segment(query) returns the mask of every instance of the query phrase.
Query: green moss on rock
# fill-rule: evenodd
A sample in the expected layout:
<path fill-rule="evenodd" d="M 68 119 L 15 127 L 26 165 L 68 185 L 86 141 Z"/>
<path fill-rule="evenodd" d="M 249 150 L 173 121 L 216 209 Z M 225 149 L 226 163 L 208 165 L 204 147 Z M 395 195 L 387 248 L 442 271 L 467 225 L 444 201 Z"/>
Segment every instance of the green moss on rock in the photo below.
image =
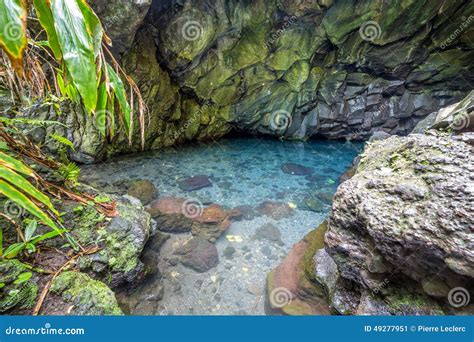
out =
<path fill-rule="evenodd" d="M 87 275 L 79 272 L 68 271 L 60 274 L 53 282 L 50 289 L 51 293 L 61 296 L 62 300 L 73 305 L 72 309 L 70 313 L 74 315 L 121 315 L 123 314 L 117 303 L 114 293 L 102 282 L 94 280 Z"/>
<path fill-rule="evenodd" d="M 12 309 L 29 309 L 34 306 L 38 292 L 38 287 L 35 282 L 31 279 L 25 282 L 19 284 L 15 284 L 15 281 L 18 277 L 21 274 L 29 270 L 18 260 L 2 260 L 0 263 L 0 284 L 4 284 L 0 291 L 0 313 L 2 313 Z"/>

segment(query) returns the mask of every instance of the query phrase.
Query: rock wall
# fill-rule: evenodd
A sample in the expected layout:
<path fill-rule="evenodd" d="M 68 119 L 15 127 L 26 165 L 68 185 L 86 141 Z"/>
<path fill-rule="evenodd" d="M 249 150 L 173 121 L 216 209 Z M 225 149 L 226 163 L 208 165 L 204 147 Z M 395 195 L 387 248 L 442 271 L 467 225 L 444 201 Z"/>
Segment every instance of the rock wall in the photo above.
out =
<path fill-rule="evenodd" d="M 307 138 L 315 135 L 330 138 L 367 138 L 375 131 L 407 135 L 416 123 L 437 109 L 459 100 L 472 88 L 474 61 L 473 39 L 474 4 L 469 1 L 410 0 L 398 1 L 287 1 L 283 0 L 223 1 L 186 0 L 182 1 L 154 1 L 130 51 L 122 57 L 127 69 L 139 84 L 150 108 L 147 148 L 158 148 L 187 140 L 218 138 L 233 129 L 291 138 Z"/>
<path fill-rule="evenodd" d="M 289 139 L 306 139 L 311 137 L 365 139 L 375 132 L 403 135 L 408 134 L 418 122 L 434 119 L 430 114 L 463 98 L 474 84 L 474 5 L 471 1 L 405 0 L 387 2 L 379 0 L 296 1 L 276 0 L 236 1 L 219 0 L 211 2 L 202 0 L 134 1 L 115 0 L 94 2 L 94 6 L 114 44 L 113 49 L 127 71 L 137 81 L 149 109 L 146 120 L 145 149 L 157 149 L 194 140 L 215 140 L 234 130 L 252 134 L 266 134 Z M 109 155 L 140 150 L 140 135 L 137 127 L 131 148 L 123 134 L 108 141 L 101 136 L 93 120 L 89 120 L 80 109 L 66 108 L 66 114 L 58 120 L 67 122 L 66 134 L 74 143 L 77 151 L 71 158 L 81 162 L 94 162 Z M 47 117 L 53 119 L 58 116 L 50 111 Z"/>

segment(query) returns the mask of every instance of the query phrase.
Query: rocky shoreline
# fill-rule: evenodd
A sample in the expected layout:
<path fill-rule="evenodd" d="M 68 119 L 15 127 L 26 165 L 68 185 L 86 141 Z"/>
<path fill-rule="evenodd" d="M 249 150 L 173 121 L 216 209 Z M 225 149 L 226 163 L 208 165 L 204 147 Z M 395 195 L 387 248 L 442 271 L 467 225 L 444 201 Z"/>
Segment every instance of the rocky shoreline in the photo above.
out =
<path fill-rule="evenodd" d="M 472 204 L 474 199 L 473 185 L 474 177 L 474 137 L 469 128 L 469 121 L 472 116 L 472 93 L 465 100 L 449 109 L 448 113 L 444 110 L 435 113 L 437 118 L 431 127 L 454 128 L 454 134 L 430 129 L 424 134 L 411 134 L 406 137 L 391 137 L 369 143 L 359 159 L 352 176 L 340 185 L 335 195 L 331 213 L 326 223 L 297 244 L 283 262 L 269 275 L 267 283 L 267 301 L 271 312 L 282 314 L 327 314 L 328 310 L 334 314 L 386 315 L 473 314 L 474 306 L 470 300 L 470 292 L 474 287 L 473 251 L 474 215 Z M 465 121 L 461 133 L 456 131 L 458 114 Z"/>

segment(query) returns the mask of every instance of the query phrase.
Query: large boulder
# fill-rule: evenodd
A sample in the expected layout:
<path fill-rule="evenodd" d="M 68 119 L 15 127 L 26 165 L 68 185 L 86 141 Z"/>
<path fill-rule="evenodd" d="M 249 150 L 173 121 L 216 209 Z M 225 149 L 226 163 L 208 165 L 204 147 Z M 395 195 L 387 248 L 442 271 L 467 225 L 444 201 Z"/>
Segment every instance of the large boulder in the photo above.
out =
<path fill-rule="evenodd" d="M 73 227 L 71 233 L 82 246 L 90 246 L 98 243 L 101 248 L 98 252 L 79 258 L 79 267 L 81 271 L 89 273 L 102 280 L 113 288 L 125 285 L 134 285 L 141 281 L 145 274 L 145 269 L 140 257 L 147 241 L 152 234 L 151 220 L 150 216 L 144 209 L 140 201 L 132 197 L 124 196 L 109 199 L 116 201 L 117 216 L 108 219 L 101 214 L 92 206 L 77 206 L 68 214 L 67 218 Z"/>
<path fill-rule="evenodd" d="M 474 162 L 472 146 L 464 141 L 463 135 L 449 136 L 431 131 L 429 135 L 412 134 L 405 138 L 395 137 L 370 144 L 365 150 L 354 176 L 340 185 L 335 196 L 327 233 L 325 237 L 326 249 L 337 265 L 341 277 L 353 284 L 357 290 L 378 296 L 381 301 L 387 304 L 387 313 L 438 313 L 443 306 L 445 312 L 452 312 L 457 306 L 449 305 L 453 300 L 451 290 L 457 288 L 472 289 L 474 284 L 474 241 L 473 237 L 474 219 L 472 204 L 474 197 L 474 190 L 471 185 L 474 179 Z M 361 302 L 367 303 L 367 295 Z M 415 305 L 417 310 L 411 311 Z"/>

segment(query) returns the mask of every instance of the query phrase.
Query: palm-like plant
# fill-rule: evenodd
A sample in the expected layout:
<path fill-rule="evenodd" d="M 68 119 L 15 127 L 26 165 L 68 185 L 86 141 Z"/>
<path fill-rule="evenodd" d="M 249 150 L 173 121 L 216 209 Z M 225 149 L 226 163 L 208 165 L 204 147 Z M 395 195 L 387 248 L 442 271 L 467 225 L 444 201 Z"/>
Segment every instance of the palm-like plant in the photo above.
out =
<path fill-rule="evenodd" d="M 105 33 L 98 17 L 84 0 L 32 0 L 32 8 L 48 40 L 38 41 L 29 38 L 27 23 L 28 7 L 25 0 L 0 0 L 0 46 L 8 57 L 14 72 L 6 72 L 11 89 L 21 93 L 22 85 L 26 83 L 27 87 L 36 89 L 40 95 L 45 88 L 55 91 L 58 95 L 76 100 L 81 100 L 90 117 L 101 116 L 97 119 L 107 123 L 98 127 L 104 135 L 112 136 L 116 131 L 115 122 L 120 122 L 120 128 L 126 132 L 131 144 L 134 120 L 133 116 L 134 98 L 136 99 L 143 145 L 143 139 L 145 104 L 135 83 L 121 68 L 107 48 L 110 40 Z M 54 83 L 52 88 L 43 71 L 42 65 L 48 65 Z M 120 76 L 124 78 L 130 91 L 130 102 L 128 99 L 126 87 Z M 116 114 L 120 120 L 114 120 Z M 107 53 L 110 63 L 105 58 Z"/>
<path fill-rule="evenodd" d="M 107 48 L 111 41 L 106 35 L 99 19 L 85 0 L 30 0 L 0 0 L 0 61 L 3 61 L 0 69 L 5 71 L 7 87 L 20 98 L 25 89 L 37 96 L 44 95 L 45 91 L 55 93 L 59 96 L 82 102 L 91 119 L 99 115 L 108 122 L 98 127 L 103 135 L 110 137 L 116 132 L 115 122 L 119 122 L 119 129 L 126 133 L 131 144 L 133 128 L 133 105 L 136 98 L 143 146 L 145 105 L 137 87 L 131 78 L 125 74 Z M 39 238 L 31 236 L 25 240 L 26 234 L 20 234 L 23 241 L 11 246 L 8 255 L 11 257 L 34 242 L 63 233 L 59 214 L 44 191 L 45 187 L 38 175 L 19 158 L 19 154 L 12 151 L 0 152 L 0 194 L 24 209 L 38 220 L 51 228 L 52 232 Z M 27 14 L 30 9 L 34 10 L 43 31 L 39 35 L 48 38 L 43 41 L 32 40 L 27 25 Z M 0 123 L 0 138 L 8 136 L 2 133 L 5 127 Z M 81 200 L 80 196 L 67 192 L 70 197 Z M 44 66 L 49 66 L 49 76 L 44 73 Z M 2 248 L 2 232 L 0 228 L 0 253 Z M 130 91 L 130 101 L 128 100 L 126 86 Z M 77 173 L 75 169 L 68 171 L 68 174 Z M 0 213 L 3 218 L 9 219 L 6 215 Z M 7 143 L 13 145 L 11 138 Z M 104 54 L 108 54 L 109 63 Z M 31 159 L 31 153 L 25 156 Z M 125 85 L 121 77 L 126 80 Z M 56 166 L 56 170 L 62 171 Z"/>

